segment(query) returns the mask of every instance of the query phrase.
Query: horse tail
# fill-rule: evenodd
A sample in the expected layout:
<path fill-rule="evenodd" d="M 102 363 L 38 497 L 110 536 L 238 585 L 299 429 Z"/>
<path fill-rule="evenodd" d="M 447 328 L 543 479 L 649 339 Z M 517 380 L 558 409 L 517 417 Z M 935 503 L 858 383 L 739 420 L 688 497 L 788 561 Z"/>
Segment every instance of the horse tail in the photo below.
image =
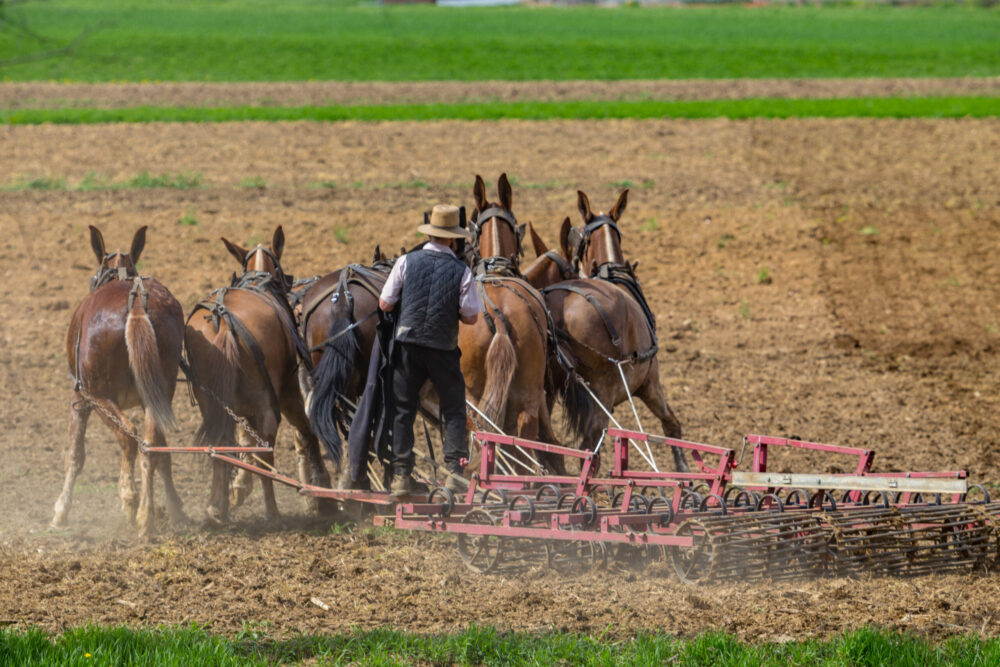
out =
<path fill-rule="evenodd" d="M 202 444 L 227 444 L 235 442 L 235 422 L 225 408 L 235 405 L 240 372 L 240 349 L 238 341 L 230 326 L 221 326 L 211 345 L 205 347 L 209 352 L 209 356 L 199 360 L 201 373 L 191 379 L 197 382 L 209 396 L 202 407 L 203 413 L 203 422 L 196 435 L 196 441 Z"/>
<path fill-rule="evenodd" d="M 497 318 L 496 330 L 486 354 L 486 375 L 485 386 L 481 403 L 483 413 L 498 426 L 502 429 L 509 390 L 517 365 L 516 353 L 508 332 L 501 318 Z"/>
<path fill-rule="evenodd" d="M 563 357 L 563 364 L 551 363 L 550 368 L 554 378 L 555 388 L 564 403 L 564 415 L 566 423 L 572 433 L 577 439 L 581 439 L 586 433 L 597 411 L 597 405 L 585 386 L 576 369 L 580 363 L 573 353 L 569 346 L 560 344 L 559 351 Z"/>
<path fill-rule="evenodd" d="M 338 427 L 347 431 L 346 417 L 338 399 L 345 392 L 354 372 L 357 355 L 361 349 L 356 326 L 352 328 L 351 316 L 334 316 L 331 323 L 322 356 L 311 373 L 313 387 L 308 408 L 308 416 L 314 432 L 325 447 L 331 460 L 338 465 L 342 454 L 342 441 Z"/>
<path fill-rule="evenodd" d="M 176 422 L 171 403 L 171 397 L 161 363 L 156 334 L 148 314 L 141 304 L 141 300 L 137 298 L 136 303 L 127 315 L 125 329 L 125 340 L 128 353 L 129 363 L 137 391 L 145 408 L 150 413 L 157 428 L 163 431 L 175 428 Z"/>

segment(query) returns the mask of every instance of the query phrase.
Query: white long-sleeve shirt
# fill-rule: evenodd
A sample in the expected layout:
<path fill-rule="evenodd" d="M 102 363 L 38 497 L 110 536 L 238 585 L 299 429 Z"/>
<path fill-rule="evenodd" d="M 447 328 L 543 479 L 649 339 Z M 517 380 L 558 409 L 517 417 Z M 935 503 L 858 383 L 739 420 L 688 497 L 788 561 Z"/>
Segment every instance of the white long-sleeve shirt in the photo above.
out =
<path fill-rule="evenodd" d="M 469 267 L 465 268 L 460 288 L 459 305 L 459 311 L 462 317 L 469 317 L 479 313 L 481 309 L 481 304 L 473 275 Z M 407 254 L 404 254 L 395 262 L 379 298 L 390 305 L 395 305 L 399 300 L 405 279 Z M 448 246 L 431 241 L 424 244 L 424 249 L 436 252 L 442 252 L 457 256 Z"/>

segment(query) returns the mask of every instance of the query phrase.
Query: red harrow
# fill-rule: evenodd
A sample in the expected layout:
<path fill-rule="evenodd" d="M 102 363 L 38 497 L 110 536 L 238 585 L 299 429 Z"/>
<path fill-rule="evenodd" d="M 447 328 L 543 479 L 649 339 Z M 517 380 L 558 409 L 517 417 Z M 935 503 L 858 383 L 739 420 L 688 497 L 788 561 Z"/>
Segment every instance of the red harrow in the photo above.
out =
<path fill-rule="evenodd" d="M 543 555 L 552 566 L 568 560 L 604 563 L 609 555 L 667 560 L 683 582 L 769 577 L 775 579 L 868 571 L 899 575 L 948 570 L 967 570 L 992 564 L 998 556 L 1000 505 L 991 503 L 983 486 L 968 486 L 965 471 L 930 473 L 871 473 L 873 451 L 756 435 L 744 439 L 754 447 L 752 472 L 738 472 L 735 450 L 622 430 L 608 429 L 606 437 L 613 442 L 613 462 L 607 475 L 598 475 L 598 454 L 487 433 L 476 433 L 482 451 L 480 471 L 472 476 L 468 493 L 459 501 L 444 489 L 433 490 L 425 503 L 397 504 L 394 516 L 378 516 L 375 521 L 401 529 L 457 534 L 460 553 L 468 567 L 483 572 Z M 767 450 L 776 446 L 855 456 L 858 464 L 854 474 L 795 474 L 767 472 Z M 523 476 L 498 473 L 496 463 L 503 449 L 557 453 L 580 462 L 579 476 Z M 678 446 L 690 452 L 698 471 L 678 474 L 629 469 L 629 447 Z M 973 489 L 979 502 L 965 502 Z"/>
<path fill-rule="evenodd" d="M 599 473 L 604 452 L 583 451 L 486 432 L 474 434 L 481 451 L 479 471 L 472 475 L 467 493 L 459 499 L 443 487 L 433 489 L 422 502 L 394 498 L 386 492 L 328 489 L 307 484 L 238 457 L 271 450 L 257 448 L 169 447 L 157 451 L 204 452 L 216 459 L 298 489 L 301 495 L 379 506 L 394 513 L 377 515 L 374 522 L 404 530 L 456 534 L 463 562 L 477 571 L 545 562 L 552 566 L 605 565 L 609 557 L 668 561 L 682 582 L 872 573 L 902 575 L 992 567 L 1000 557 L 1000 503 L 992 503 L 984 487 L 967 483 L 965 471 L 889 473 L 871 473 L 874 451 L 757 435 L 746 436 L 742 447 L 753 446 L 752 470 L 741 472 L 735 450 L 624 430 L 609 429 L 603 442 L 611 442 L 612 458 L 607 474 Z M 767 470 L 768 450 L 777 447 L 851 456 L 857 461 L 853 474 L 774 473 Z M 629 464 L 630 447 L 652 461 L 652 446 L 677 446 L 689 451 L 697 470 L 685 473 L 632 470 Z M 578 461 L 579 475 L 515 474 L 501 462 L 547 452 Z"/>

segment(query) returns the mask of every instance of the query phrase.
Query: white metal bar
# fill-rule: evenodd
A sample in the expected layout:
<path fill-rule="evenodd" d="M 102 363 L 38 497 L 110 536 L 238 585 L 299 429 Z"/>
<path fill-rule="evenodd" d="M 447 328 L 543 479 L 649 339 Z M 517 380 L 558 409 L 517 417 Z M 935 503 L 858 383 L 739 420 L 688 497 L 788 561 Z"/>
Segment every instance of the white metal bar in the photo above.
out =
<path fill-rule="evenodd" d="M 801 473 L 764 473 L 732 472 L 732 484 L 743 487 L 780 487 L 837 490 L 851 490 L 922 493 L 963 494 L 969 489 L 966 479 L 918 478 L 845 475 L 836 475 Z"/>

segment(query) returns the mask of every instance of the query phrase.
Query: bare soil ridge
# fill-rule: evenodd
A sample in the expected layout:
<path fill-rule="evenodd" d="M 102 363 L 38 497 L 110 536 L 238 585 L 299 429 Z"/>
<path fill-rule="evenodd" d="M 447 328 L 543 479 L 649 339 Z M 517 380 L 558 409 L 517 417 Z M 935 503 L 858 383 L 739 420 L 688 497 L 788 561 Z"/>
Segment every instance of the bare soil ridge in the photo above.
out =
<path fill-rule="evenodd" d="M 56 82 L 0 83 L 0 109 L 55 108 L 119 108 L 147 105 L 197 107 L 232 106 L 301 106 L 511 102 L 526 101 L 707 100 L 712 99 L 878 97 L 913 96 L 1000 96 L 1000 77 L 983 78 L 815 79 L 646 80 L 600 81 L 375 82 L 221 83 L 177 82 L 141 83 L 60 83 Z"/>

